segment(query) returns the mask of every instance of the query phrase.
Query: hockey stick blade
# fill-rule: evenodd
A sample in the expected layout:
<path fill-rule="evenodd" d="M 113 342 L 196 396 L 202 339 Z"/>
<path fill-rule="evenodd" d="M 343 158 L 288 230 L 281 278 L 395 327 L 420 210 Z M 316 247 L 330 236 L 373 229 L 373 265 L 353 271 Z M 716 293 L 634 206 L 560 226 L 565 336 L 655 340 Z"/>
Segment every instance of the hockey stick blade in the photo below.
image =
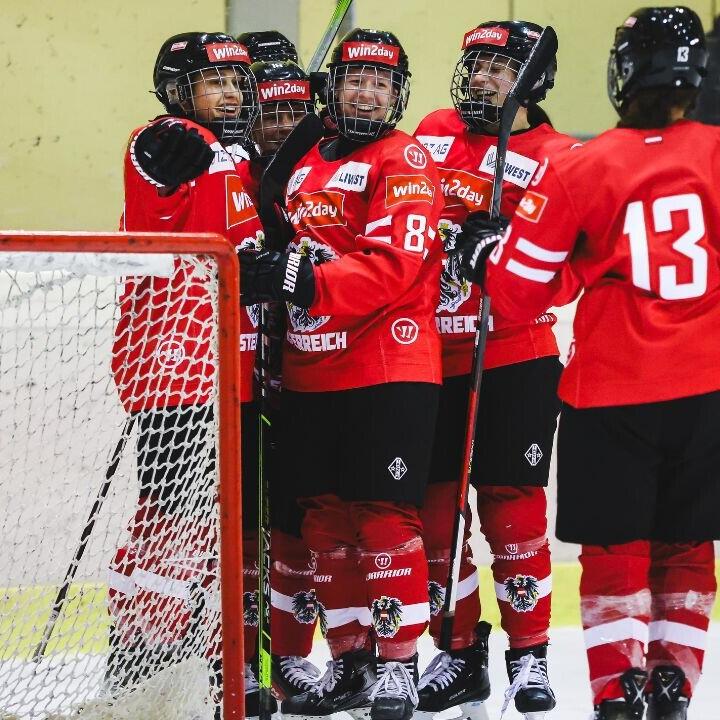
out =
<path fill-rule="evenodd" d="M 263 173 L 260 185 L 258 214 L 265 229 L 268 242 L 276 246 L 270 249 L 283 249 L 278 241 L 283 234 L 285 221 L 282 212 L 285 190 L 293 169 L 302 157 L 323 137 L 324 127 L 319 117 L 313 113 L 305 116 L 286 138 Z"/>
<path fill-rule="evenodd" d="M 490 214 L 493 219 L 497 219 L 500 215 L 500 204 L 507 146 L 512 126 L 518 110 L 528 99 L 533 88 L 540 80 L 558 49 L 558 41 L 556 33 L 552 26 L 546 26 L 529 54 L 528 59 L 519 71 L 517 79 L 510 90 L 503 104 L 498 135 L 495 170 Z"/>
<path fill-rule="evenodd" d="M 327 53 L 344 19 L 352 4 L 352 0 L 339 0 L 327 28 L 310 61 L 307 68 L 308 73 L 319 71 Z"/>

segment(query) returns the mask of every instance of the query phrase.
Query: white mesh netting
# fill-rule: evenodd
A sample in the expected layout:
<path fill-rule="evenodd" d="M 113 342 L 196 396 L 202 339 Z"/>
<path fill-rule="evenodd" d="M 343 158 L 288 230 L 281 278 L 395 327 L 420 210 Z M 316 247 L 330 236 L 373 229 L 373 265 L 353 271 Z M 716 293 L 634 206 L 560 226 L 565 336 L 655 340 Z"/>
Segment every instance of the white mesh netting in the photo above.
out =
<path fill-rule="evenodd" d="M 0 718 L 193 718 L 220 718 L 220 608 L 217 488 L 217 268 L 214 261 L 196 256 L 50 255 L 0 252 L 0 714 Z M 83 552 L 64 598 L 57 596 L 81 547 Z M 114 473 L 107 469 L 118 459 Z"/>

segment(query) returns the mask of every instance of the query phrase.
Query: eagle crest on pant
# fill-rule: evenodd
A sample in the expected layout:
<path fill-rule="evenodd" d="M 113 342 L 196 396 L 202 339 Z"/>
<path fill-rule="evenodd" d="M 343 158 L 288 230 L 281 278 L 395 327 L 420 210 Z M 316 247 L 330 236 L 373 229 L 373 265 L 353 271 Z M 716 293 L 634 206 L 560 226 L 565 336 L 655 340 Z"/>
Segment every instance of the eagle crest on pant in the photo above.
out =
<path fill-rule="evenodd" d="M 432 580 L 428 582 L 428 591 L 430 610 L 431 617 L 439 614 L 443 608 L 445 596 L 445 589 L 437 582 Z"/>
<path fill-rule="evenodd" d="M 258 590 L 250 592 L 243 592 L 243 621 L 246 626 L 257 627 L 259 621 Z"/>
<path fill-rule="evenodd" d="M 299 623 L 306 624 L 313 624 L 319 617 L 321 633 L 325 637 L 327 630 L 327 621 L 325 607 L 318 600 L 314 589 L 307 591 L 300 591 L 294 594 L 292 598 L 292 608 L 294 616 Z"/>
<path fill-rule="evenodd" d="M 539 593 L 539 589 L 538 580 L 534 576 L 518 574 L 513 577 L 506 578 L 504 582 L 507 598 L 513 608 L 519 612 L 529 612 L 533 610 L 537 604 Z"/>
<path fill-rule="evenodd" d="M 397 598 L 383 595 L 378 599 L 373 600 L 371 607 L 372 621 L 377 635 L 382 638 L 391 638 L 395 636 L 400 628 L 402 616 L 402 602 Z"/>

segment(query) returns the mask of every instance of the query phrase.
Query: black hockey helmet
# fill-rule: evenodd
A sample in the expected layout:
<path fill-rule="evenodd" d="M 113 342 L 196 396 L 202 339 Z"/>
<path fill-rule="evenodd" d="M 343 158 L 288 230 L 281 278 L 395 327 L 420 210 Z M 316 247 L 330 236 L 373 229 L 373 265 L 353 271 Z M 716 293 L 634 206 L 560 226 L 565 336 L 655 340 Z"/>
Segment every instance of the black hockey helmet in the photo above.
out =
<path fill-rule="evenodd" d="M 258 111 L 257 91 L 255 81 L 249 69 L 250 59 L 247 49 L 230 36 L 223 33 L 190 32 L 175 35 L 164 42 L 157 57 L 153 74 L 155 94 L 170 114 L 191 119 L 208 128 L 222 141 L 241 141 L 246 137 Z M 208 106 L 222 108 L 221 112 L 212 111 Z M 228 94 L 237 96 L 228 102 Z"/>
<path fill-rule="evenodd" d="M 697 14 L 686 6 L 641 8 L 630 15 L 616 31 L 615 40 L 610 52 L 607 83 L 610 100 L 618 112 L 622 111 L 638 91 L 647 88 L 699 88 L 705 75 L 708 56 L 702 24 Z"/>
<path fill-rule="evenodd" d="M 286 61 L 262 61 L 253 63 L 250 68 L 257 82 L 260 113 L 253 126 L 252 137 L 259 149 L 261 156 L 274 154 L 282 142 L 304 116 L 315 111 L 308 74 L 294 62 L 286 59 Z"/>
<path fill-rule="evenodd" d="M 455 68 L 451 84 L 451 95 L 455 106 L 461 118 L 470 129 L 479 130 L 499 122 L 501 108 L 518 72 L 527 61 L 531 51 L 543 31 L 543 27 L 529 21 L 515 20 L 511 21 L 491 21 L 483 23 L 464 34 L 462 46 L 462 54 Z M 557 69 L 557 60 L 555 55 L 533 88 L 525 104 L 536 104 L 545 98 L 548 90 L 553 88 Z"/>
<path fill-rule="evenodd" d="M 247 32 L 238 36 L 237 41 L 247 48 L 252 63 L 263 61 L 280 61 L 289 60 L 295 63 L 299 64 L 297 49 L 293 43 L 284 35 L 276 30 Z"/>
<path fill-rule="evenodd" d="M 343 137 L 359 142 L 367 142 L 377 139 L 392 129 L 402 117 L 408 103 L 410 73 L 407 55 L 397 37 L 389 31 L 355 28 L 345 35 L 334 49 L 328 67 L 327 98 L 328 113 Z M 340 100 L 340 93 L 344 93 L 344 97 Z"/>

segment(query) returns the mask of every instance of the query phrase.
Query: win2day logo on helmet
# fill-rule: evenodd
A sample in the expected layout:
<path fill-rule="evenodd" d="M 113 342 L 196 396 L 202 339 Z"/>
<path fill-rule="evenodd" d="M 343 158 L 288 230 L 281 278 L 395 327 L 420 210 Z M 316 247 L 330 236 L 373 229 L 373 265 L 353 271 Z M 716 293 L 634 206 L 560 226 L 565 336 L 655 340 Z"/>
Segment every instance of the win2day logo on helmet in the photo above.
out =
<path fill-rule="evenodd" d="M 290 220 L 294 226 L 309 227 L 327 227 L 347 224 L 343 211 L 344 203 L 344 193 L 323 190 L 309 193 L 299 193 L 291 200 L 288 208 Z"/>
<path fill-rule="evenodd" d="M 380 63 L 394 67 L 398 65 L 400 53 L 400 49 L 397 47 L 380 43 L 374 43 L 358 41 L 356 42 L 344 42 L 342 48 L 342 61 L 347 62 L 360 61 L 364 60 L 369 62 Z"/>
<path fill-rule="evenodd" d="M 498 27 L 483 27 L 476 28 L 466 33 L 463 41 L 462 50 L 474 45 L 490 45 L 505 46 L 509 36 L 509 32 L 506 28 Z"/>
<path fill-rule="evenodd" d="M 208 58 L 212 62 L 238 62 L 250 64 L 251 60 L 246 47 L 238 43 L 213 43 L 205 46 Z"/>
<path fill-rule="evenodd" d="M 294 100 L 303 101 L 309 101 L 311 97 L 309 81 L 291 80 L 285 80 L 281 81 L 263 82 L 258 83 L 258 90 L 260 102 L 263 103 L 275 101 L 290 101 Z"/>

